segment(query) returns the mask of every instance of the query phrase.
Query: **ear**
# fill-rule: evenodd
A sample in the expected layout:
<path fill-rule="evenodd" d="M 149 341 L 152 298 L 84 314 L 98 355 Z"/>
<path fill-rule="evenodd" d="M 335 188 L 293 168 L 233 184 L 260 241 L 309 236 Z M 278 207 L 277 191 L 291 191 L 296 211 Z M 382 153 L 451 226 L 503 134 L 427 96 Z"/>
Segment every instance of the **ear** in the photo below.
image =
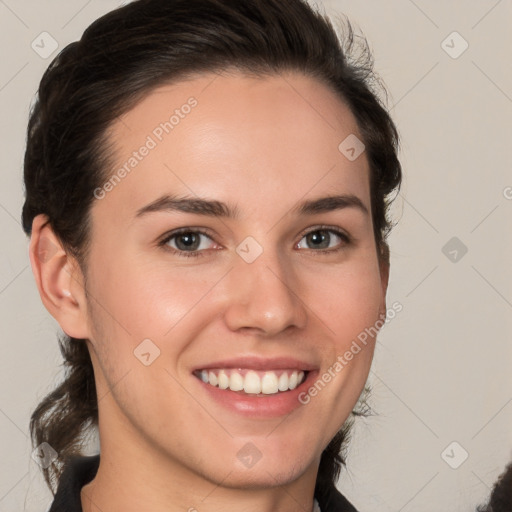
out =
<path fill-rule="evenodd" d="M 69 336 L 81 339 L 89 339 L 87 317 L 86 299 L 83 274 L 75 258 L 67 254 L 60 241 L 53 230 L 46 215 L 39 214 L 33 220 L 29 250 L 29 254 L 31 266 L 42 302 L 51 315 L 55 318 L 65 333 Z"/>

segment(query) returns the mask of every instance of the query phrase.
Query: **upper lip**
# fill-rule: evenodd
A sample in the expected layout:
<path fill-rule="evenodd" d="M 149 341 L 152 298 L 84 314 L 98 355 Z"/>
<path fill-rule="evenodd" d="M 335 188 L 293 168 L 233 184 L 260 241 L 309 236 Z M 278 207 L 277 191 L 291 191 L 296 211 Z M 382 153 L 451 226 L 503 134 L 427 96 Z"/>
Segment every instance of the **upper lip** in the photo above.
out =
<path fill-rule="evenodd" d="M 281 369 L 297 369 L 305 371 L 309 371 L 317 368 L 314 365 L 305 361 L 290 357 L 283 357 L 265 358 L 250 356 L 243 356 L 241 357 L 219 360 L 207 363 L 201 366 L 197 366 L 194 371 L 206 369 L 225 368 L 237 368 L 250 369 L 262 371 L 267 371 Z"/>

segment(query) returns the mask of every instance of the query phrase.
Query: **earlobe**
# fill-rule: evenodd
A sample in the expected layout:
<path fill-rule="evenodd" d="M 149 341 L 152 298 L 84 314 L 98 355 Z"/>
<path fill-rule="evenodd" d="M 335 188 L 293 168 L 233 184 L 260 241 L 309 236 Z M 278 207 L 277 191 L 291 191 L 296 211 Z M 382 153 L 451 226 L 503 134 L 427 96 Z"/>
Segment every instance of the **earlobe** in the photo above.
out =
<path fill-rule="evenodd" d="M 56 320 L 67 335 L 76 338 L 85 339 L 89 337 L 87 326 L 87 312 L 82 273 L 75 259 L 67 253 L 51 227 L 47 216 L 40 214 L 34 218 L 29 248 L 29 255 L 32 269 L 41 299 L 45 307 Z"/>

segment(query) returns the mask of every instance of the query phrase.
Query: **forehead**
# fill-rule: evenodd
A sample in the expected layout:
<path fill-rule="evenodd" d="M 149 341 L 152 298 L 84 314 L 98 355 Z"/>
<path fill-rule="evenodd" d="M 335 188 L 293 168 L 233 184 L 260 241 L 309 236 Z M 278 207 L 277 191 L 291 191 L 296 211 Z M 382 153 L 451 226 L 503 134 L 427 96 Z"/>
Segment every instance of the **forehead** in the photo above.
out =
<path fill-rule="evenodd" d="M 322 192 L 338 192 L 358 195 L 370 210 L 368 168 L 365 154 L 352 161 L 340 149 L 340 143 L 351 137 L 362 139 L 355 119 L 347 105 L 330 89 L 313 78 L 291 72 L 285 74 L 254 78 L 240 73 L 219 75 L 211 73 L 200 75 L 193 79 L 159 87 L 148 94 L 133 108 L 113 123 L 109 135 L 114 147 L 114 166 L 106 172 L 105 180 L 121 172 L 123 176 L 110 190 L 102 205 L 109 204 L 128 215 L 164 192 L 213 197 L 231 202 L 234 195 L 243 208 L 256 212 L 263 207 L 275 208 L 276 195 L 280 195 L 282 204 L 292 204 L 302 197 Z"/>

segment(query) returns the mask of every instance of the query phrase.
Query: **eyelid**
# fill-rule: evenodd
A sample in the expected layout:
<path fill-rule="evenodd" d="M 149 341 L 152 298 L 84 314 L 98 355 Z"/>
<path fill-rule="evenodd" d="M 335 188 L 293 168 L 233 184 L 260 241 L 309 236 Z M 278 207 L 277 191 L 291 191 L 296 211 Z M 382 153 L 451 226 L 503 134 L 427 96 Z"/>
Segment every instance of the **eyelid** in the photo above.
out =
<path fill-rule="evenodd" d="M 333 248 L 321 249 L 306 249 L 306 253 L 318 253 L 325 256 L 335 255 L 348 248 L 354 245 L 355 240 L 351 235 L 339 226 L 322 225 L 319 225 L 308 228 L 299 235 L 299 241 L 294 245 L 294 249 L 298 245 L 303 238 L 309 234 L 319 231 L 327 231 L 334 234 L 341 239 L 341 243 Z M 304 252 L 303 248 L 300 252 Z"/>
<path fill-rule="evenodd" d="M 157 246 L 165 246 L 173 238 L 181 234 L 188 233 L 197 233 L 201 234 L 205 236 L 217 244 L 214 239 L 212 234 L 208 228 L 189 226 L 191 227 L 184 227 L 175 229 L 165 233 L 157 240 Z M 186 252 L 184 251 L 178 251 L 181 252 Z M 198 252 L 203 252 L 201 251 L 195 251 Z"/>
<path fill-rule="evenodd" d="M 329 231 L 334 232 L 340 236 L 344 237 L 349 241 L 353 240 L 352 236 L 345 230 L 338 226 L 321 224 L 322 225 L 318 225 L 306 228 L 303 232 L 301 232 L 299 236 L 299 240 L 308 234 L 312 232 L 319 231 Z"/>
<path fill-rule="evenodd" d="M 202 256 L 206 250 L 186 251 L 177 250 L 167 246 L 168 242 L 173 238 L 183 233 L 197 233 L 205 236 L 218 245 L 209 229 L 201 227 L 188 226 L 186 227 L 178 228 L 170 231 L 161 236 L 157 242 L 158 246 L 184 257 Z M 294 248 L 299 244 L 302 239 L 309 234 L 318 231 L 330 231 L 343 240 L 343 242 L 340 247 L 328 249 L 307 249 L 315 253 L 333 254 L 350 244 L 354 241 L 352 236 L 339 226 L 334 226 L 321 224 L 308 227 L 303 230 L 298 236 L 298 241 L 294 244 Z"/>

